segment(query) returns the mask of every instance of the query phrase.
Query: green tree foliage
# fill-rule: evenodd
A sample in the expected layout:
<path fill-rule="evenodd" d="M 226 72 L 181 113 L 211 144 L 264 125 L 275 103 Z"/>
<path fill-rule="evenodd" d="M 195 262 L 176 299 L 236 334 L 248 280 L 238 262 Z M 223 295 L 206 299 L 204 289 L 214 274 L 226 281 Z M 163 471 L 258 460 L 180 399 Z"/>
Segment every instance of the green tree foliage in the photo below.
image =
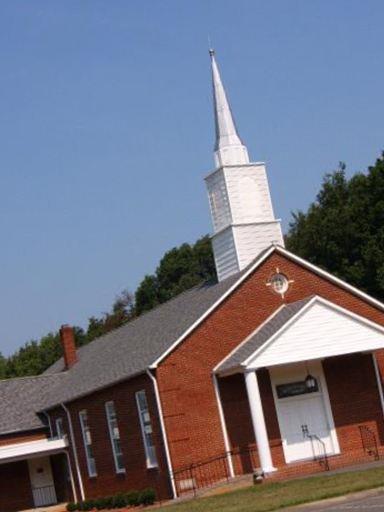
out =
<path fill-rule="evenodd" d="M 318 265 L 379 299 L 384 301 L 384 156 L 376 161 L 375 165 L 369 168 L 367 173 L 357 173 L 348 180 L 345 173 L 345 165 L 341 164 L 335 172 L 326 175 L 316 201 L 310 205 L 306 213 L 300 211 L 294 214 L 286 240 L 287 249 Z"/>
<path fill-rule="evenodd" d="M 99 317 L 93 316 L 89 319 L 86 331 L 79 327 L 75 327 L 75 340 L 78 347 L 90 342 L 96 338 L 103 335 L 120 326 L 137 316 L 200 282 L 215 277 L 215 272 L 212 251 L 209 237 L 205 236 L 198 240 L 194 245 L 184 244 L 167 252 L 161 260 L 155 275 L 145 277 L 137 289 L 135 296 L 135 304 L 132 295 L 125 289 L 115 300 L 110 311 Z M 5 359 L 0 353 L 0 379 L 40 374 L 62 356 L 59 332 L 47 334 L 38 341 L 34 340 L 28 342 L 10 357 Z"/>
<path fill-rule="evenodd" d="M 138 315 L 145 311 L 147 311 L 160 304 L 203 281 L 216 278 L 214 261 L 212 251 L 210 237 L 204 236 L 193 245 L 185 243 L 180 246 L 165 253 L 160 262 L 154 275 L 147 275 L 141 283 L 138 288 L 135 295 L 135 310 Z"/>
<path fill-rule="evenodd" d="M 0 380 L 5 379 L 6 377 L 6 359 L 2 354 L 0 351 Z"/>

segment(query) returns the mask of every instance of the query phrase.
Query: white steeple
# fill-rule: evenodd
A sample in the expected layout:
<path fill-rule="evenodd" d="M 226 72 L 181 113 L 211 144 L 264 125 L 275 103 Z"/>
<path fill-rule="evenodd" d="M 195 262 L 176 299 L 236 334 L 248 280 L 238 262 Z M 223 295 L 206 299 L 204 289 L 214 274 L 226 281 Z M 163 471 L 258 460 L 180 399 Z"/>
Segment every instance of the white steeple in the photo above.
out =
<path fill-rule="evenodd" d="M 226 165 L 244 164 L 249 163 L 249 158 L 247 149 L 243 144 L 238 134 L 231 110 L 224 87 L 222 83 L 220 75 L 215 58 L 215 52 L 211 49 L 209 52 L 211 57 L 213 93 L 216 136 L 214 156 L 216 166 L 219 167 Z"/>
<path fill-rule="evenodd" d="M 265 166 L 262 162 L 254 163 L 250 162 L 247 149 L 239 137 L 227 97 L 216 62 L 214 50 L 210 50 L 212 70 L 213 93 L 216 136 L 214 155 L 216 169 L 206 177 L 214 230 L 212 242 L 218 279 L 221 280 L 245 268 L 260 252 L 274 243 L 284 245 L 280 222 L 274 216 Z"/>

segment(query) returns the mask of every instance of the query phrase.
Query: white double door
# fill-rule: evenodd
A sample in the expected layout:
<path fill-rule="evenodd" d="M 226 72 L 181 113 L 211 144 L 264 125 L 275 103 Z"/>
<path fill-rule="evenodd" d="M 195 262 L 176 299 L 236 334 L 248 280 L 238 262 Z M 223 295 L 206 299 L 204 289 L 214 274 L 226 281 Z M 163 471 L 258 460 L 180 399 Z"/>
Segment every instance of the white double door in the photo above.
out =
<path fill-rule="evenodd" d="M 284 453 L 286 462 L 291 462 L 299 460 L 312 459 L 327 453 L 328 455 L 338 453 L 339 450 L 325 381 L 322 370 L 321 363 L 312 364 L 311 375 L 315 376 L 318 384 L 318 392 L 300 394 L 291 397 L 279 398 L 276 386 L 304 381 L 307 373 L 305 368 L 301 365 L 288 368 L 277 368 L 271 371 L 272 382 L 279 424 L 283 442 Z"/>

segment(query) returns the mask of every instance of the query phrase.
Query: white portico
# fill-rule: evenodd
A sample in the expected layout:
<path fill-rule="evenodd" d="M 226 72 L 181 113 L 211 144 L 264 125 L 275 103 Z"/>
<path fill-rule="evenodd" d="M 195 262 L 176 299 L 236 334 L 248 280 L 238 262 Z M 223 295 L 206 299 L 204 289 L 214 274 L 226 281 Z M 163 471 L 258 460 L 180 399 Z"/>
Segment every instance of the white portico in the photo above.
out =
<path fill-rule="evenodd" d="M 310 440 L 316 437 L 328 456 L 340 454 L 340 448 L 334 420 L 332 406 L 323 367 L 323 360 L 339 356 L 371 352 L 373 361 L 372 371 L 376 372 L 377 384 L 377 400 L 381 402 L 381 418 L 383 418 L 383 396 L 374 353 L 384 347 L 384 327 L 370 321 L 318 296 L 314 296 L 291 304 L 281 306 L 273 315 L 220 363 L 215 370 L 217 377 L 224 377 L 243 372 L 253 428 L 261 467 L 266 474 L 275 470 L 267 433 L 266 420 L 258 379 L 258 369 L 267 368 L 269 373 L 273 396 L 282 442 L 285 461 L 287 463 L 315 458 L 318 447 Z"/>

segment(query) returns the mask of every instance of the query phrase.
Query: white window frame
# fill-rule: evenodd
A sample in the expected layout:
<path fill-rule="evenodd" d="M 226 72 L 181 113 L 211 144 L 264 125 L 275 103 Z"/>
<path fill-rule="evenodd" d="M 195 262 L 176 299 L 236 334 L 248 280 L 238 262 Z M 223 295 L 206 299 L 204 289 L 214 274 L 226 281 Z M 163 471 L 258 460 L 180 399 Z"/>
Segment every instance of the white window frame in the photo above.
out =
<path fill-rule="evenodd" d="M 109 401 L 105 403 L 105 408 L 106 416 L 110 438 L 111 446 L 115 465 L 116 473 L 125 473 L 126 471 L 124 465 L 120 467 L 119 464 L 119 456 L 123 458 L 123 450 L 122 452 L 120 433 L 117 420 L 117 416 L 114 401 Z M 120 452 L 118 453 L 116 449 L 116 446 L 114 442 L 115 438 L 114 436 L 112 422 L 113 418 L 111 416 L 109 407 L 111 406 L 113 407 L 116 423 L 116 427 L 119 434 L 119 438 L 118 438 L 120 446 Z"/>
<path fill-rule="evenodd" d="M 87 410 L 83 410 L 79 411 L 79 419 L 81 427 L 83 440 L 83 444 L 86 458 L 87 466 L 89 477 L 97 477 L 96 462 L 92 448 L 92 439 L 89 426 Z M 87 442 L 86 431 L 88 431 L 91 443 Z M 91 465 L 93 460 L 93 466 Z"/>
<path fill-rule="evenodd" d="M 62 439 L 65 437 L 64 426 L 62 417 L 58 417 L 55 422 L 56 428 L 56 434 L 57 438 Z"/>
<path fill-rule="evenodd" d="M 140 390 L 135 394 L 138 413 L 141 429 L 146 458 L 146 465 L 148 469 L 154 468 L 158 467 L 158 463 L 156 451 L 156 447 L 153 441 L 153 429 L 151 433 L 152 441 L 152 445 L 149 445 L 145 432 L 145 423 L 144 414 L 147 413 L 149 418 L 148 424 L 152 427 L 152 422 L 150 416 L 147 398 L 145 390 Z M 143 394 L 147 405 L 147 410 L 142 410 L 140 405 L 139 396 Z M 154 455 L 155 460 L 151 460 L 151 448 Z"/>

